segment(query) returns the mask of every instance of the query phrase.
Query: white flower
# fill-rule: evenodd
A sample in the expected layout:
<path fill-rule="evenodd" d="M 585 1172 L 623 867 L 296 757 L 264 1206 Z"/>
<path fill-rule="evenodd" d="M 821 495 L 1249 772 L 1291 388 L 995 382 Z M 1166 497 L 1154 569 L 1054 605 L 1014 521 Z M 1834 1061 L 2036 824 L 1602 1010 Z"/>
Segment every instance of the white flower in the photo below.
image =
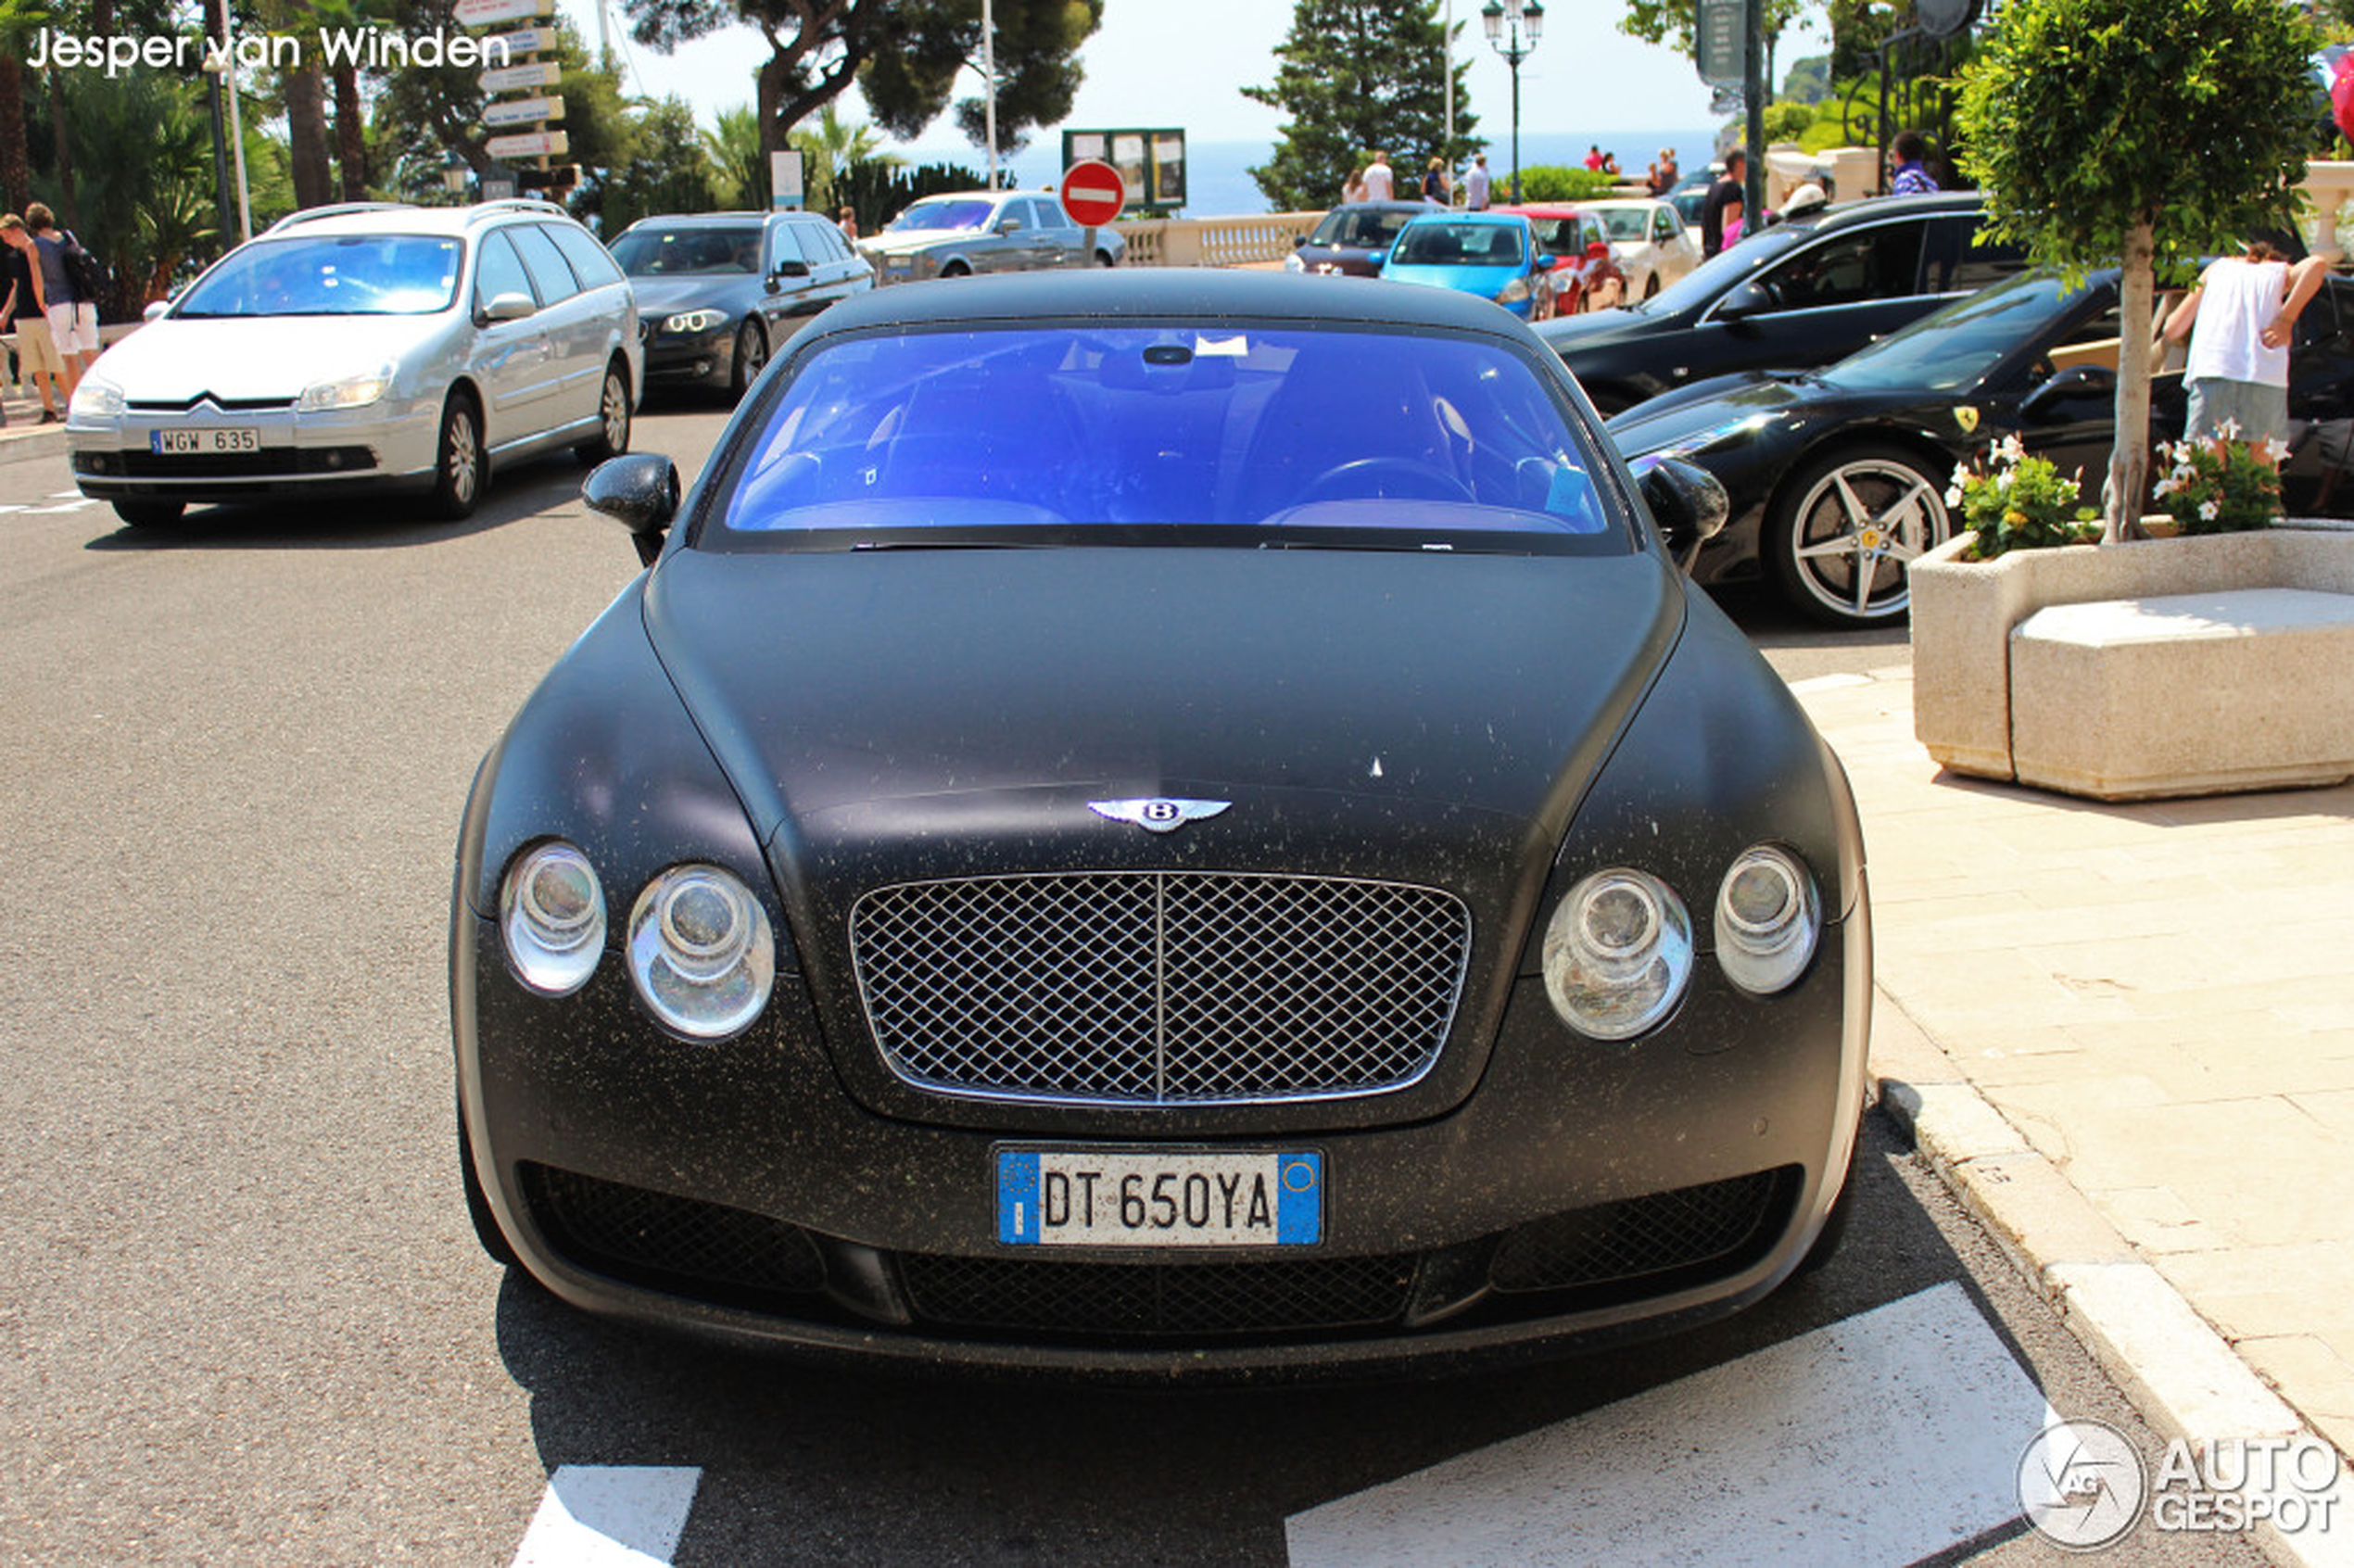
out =
<path fill-rule="evenodd" d="M 2266 462 L 2277 465 L 2286 458 L 2289 449 L 2285 442 L 2272 437 L 2267 437 L 2253 448 L 2254 454 Z"/>
<path fill-rule="evenodd" d="M 2012 472 L 2007 470 L 1996 476 L 1995 483 L 1999 492 L 2007 495 L 2012 487 L 2015 475 Z"/>
<path fill-rule="evenodd" d="M 2157 482 L 2153 488 L 2153 496 L 2158 497 L 2164 497 L 2183 487 L 2180 478 L 2174 475 L 2170 475 Z"/>
<path fill-rule="evenodd" d="M 1967 464 L 1958 462 L 1951 477 L 1951 485 L 1957 489 L 1966 485 L 1972 476 L 1969 469 Z"/>
<path fill-rule="evenodd" d="M 2227 418 L 2219 428 L 2219 436 L 2225 440 L 2237 439 L 2241 434 L 2241 427 L 2236 420 Z"/>
<path fill-rule="evenodd" d="M 1948 488 L 1943 498 L 1948 506 L 1958 507 L 1964 503 L 1964 494 L 1961 486 L 1957 483 Z"/>
<path fill-rule="evenodd" d="M 2199 516 L 2204 520 L 2212 522 L 2218 517 L 2220 511 L 2220 501 L 2210 499 L 2201 504 L 2198 510 Z"/>
<path fill-rule="evenodd" d="M 2009 462 L 2015 464 L 2022 461 L 2026 454 L 2023 444 L 2017 435 L 2013 434 L 2005 437 L 1995 448 L 1995 455 Z"/>

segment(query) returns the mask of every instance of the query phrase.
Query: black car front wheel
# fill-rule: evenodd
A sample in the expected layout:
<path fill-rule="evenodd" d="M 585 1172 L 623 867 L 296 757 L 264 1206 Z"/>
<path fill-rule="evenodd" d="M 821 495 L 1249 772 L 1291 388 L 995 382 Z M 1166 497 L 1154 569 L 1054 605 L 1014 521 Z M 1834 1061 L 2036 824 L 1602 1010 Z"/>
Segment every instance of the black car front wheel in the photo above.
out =
<path fill-rule="evenodd" d="M 739 400 L 757 379 L 768 360 L 768 343 L 764 330 L 756 321 L 747 320 L 742 324 L 736 337 L 731 363 L 729 387 L 732 398 Z"/>
<path fill-rule="evenodd" d="M 1922 457 L 1892 445 L 1859 445 L 1841 449 L 1805 466 L 1784 487 L 1768 514 L 1764 548 L 1769 568 L 1783 592 L 1800 611 L 1821 623 L 1841 627 L 1869 627 L 1903 620 L 1909 604 L 1908 563 L 1945 541 L 1952 526 L 1940 479 Z"/>

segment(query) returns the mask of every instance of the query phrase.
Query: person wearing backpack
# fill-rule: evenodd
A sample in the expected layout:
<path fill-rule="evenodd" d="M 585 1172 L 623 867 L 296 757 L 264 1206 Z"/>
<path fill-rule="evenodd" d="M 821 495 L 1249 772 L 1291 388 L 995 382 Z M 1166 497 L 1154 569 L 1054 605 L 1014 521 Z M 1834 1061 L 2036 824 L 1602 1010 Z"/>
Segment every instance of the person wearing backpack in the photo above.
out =
<path fill-rule="evenodd" d="M 51 335 L 67 369 L 68 399 L 99 353 L 95 260 L 70 232 L 58 230 L 52 211 L 44 204 L 30 203 L 23 216 L 32 233 L 40 267 Z"/>

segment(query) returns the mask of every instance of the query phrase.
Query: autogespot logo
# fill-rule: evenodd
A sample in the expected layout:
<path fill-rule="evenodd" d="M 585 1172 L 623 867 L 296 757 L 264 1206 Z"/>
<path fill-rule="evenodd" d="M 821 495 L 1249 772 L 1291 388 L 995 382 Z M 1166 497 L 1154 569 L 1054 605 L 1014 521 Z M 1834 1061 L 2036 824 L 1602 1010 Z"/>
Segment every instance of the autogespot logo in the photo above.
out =
<path fill-rule="evenodd" d="M 2147 1478 L 2141 1454 L 2121 1431 L 2097 1419 L 2061 1421 L 2042 1431 L 2022 1452 L 2017 1474 L 2019 1501 L 2031 1527 L 2063 1549 L 2098 1551 L 2122 1538 L 2141 1518 L 2147 1492 Z"/>

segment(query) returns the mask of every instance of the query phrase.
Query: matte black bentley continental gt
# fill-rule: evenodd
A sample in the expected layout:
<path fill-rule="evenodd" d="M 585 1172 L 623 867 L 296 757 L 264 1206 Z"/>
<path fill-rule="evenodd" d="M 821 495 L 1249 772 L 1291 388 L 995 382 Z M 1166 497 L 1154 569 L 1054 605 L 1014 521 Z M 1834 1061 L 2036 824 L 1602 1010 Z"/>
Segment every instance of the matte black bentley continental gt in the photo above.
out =
<path fill-rule="evenodd" d="M 1711 1318 L 1756 1300 L 1829 1249 L 1859 1119 L 1871 975 L 1862 848 L 1842 772 L 1781 683 L 1676 567 L 1722 504 L 1706 476 L 1672 463 L 1636 485 L 1555 357 L 1505 313 L 1443 290 L 1350 289 L 1283 276 L 1125 272 L 892 288 L 837 307 L 788 343 L 683 500 L 667 460 L 647 455 L 596 471 L 590 504 L 626 524 L 650 566 L 557 664 L 479 770 L 459 846 L 450 960 L 464 1175 L 485 1245 L 578 1306 L 810 1350 L 1140 1374 L 1316 1372 L 1541 1340 L 1604 1341 Z"/>

